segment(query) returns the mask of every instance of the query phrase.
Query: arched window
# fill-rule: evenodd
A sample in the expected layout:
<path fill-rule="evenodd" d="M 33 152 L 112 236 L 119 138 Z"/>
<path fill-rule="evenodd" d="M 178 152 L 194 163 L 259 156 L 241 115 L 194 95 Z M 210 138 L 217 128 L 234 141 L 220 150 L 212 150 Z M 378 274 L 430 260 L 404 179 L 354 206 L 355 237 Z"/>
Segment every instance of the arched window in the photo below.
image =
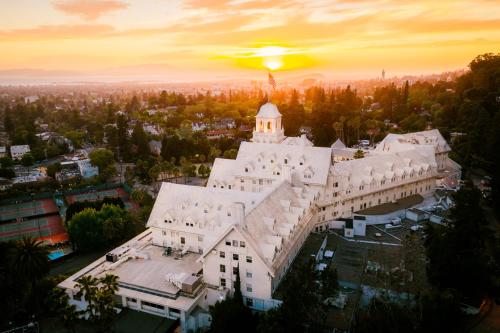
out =
<path fill-rule="evenodd" d="M 271 123 L 269 120 L 267 123 L 267 129 L 270 130 L 271 128 Z"/>

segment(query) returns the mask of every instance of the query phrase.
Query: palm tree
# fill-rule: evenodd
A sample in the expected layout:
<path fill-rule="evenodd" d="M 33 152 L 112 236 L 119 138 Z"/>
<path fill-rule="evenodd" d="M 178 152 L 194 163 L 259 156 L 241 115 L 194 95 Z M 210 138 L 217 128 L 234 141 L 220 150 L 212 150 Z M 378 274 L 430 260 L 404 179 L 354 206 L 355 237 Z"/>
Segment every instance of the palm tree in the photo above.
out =
<path fill-rule="evenodd" d="M 44 246 L 42 241 L 37 240 L 33 238 L 24 238 L 17 242 L 11 254 L 10 261 L 12 270 L 17 277 L 25 280 L 33 285 L 47 275 L 50 269 L 50 265 L 48 255 L 49 254 L 48 249 Z"/>
<path fill-rule="evenodd" d="M 103 284 L 103 288 L 105 291 L 112 292 L 113 294 L 118 291 L 118 276 L 111 274 L 107 273 L 105 276 L 100 278 L 99 282 Z"/>
<path fill-rule="evenodd" d="M 98 289 L 97 285 L 98 283 L 98 279 L 90 275 L 86 275 L 78 279 L 77 283 L 74 287 L 78 289 L 76 296 L 80 298 L 82 295 L 87 303 L 88 303 L 86 312 L 89 314 L 89 319 L 94 319 L 96 314 L 94 310 L 95 310 L 95 304 L 96 296 Z"/>

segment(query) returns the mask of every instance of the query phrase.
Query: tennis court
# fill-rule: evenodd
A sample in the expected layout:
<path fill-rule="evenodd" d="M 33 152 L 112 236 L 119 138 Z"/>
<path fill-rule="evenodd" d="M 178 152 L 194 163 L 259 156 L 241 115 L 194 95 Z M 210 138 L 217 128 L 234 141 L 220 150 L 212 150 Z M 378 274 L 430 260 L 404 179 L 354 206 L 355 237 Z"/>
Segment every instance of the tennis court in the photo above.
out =
<path fill-rule="evenodd" d="M 15 220 L 19 218 L 24 218 L 34 216 L 56 213 L 58 213 L 58 209 L 53 199 L 35 199 L 37 200 L 22 202 L 15 204 L 4 205 L 0 206 L 0 222 L 5 221 Z"/>
<path fill-rule="evenodd" d="M 58 215 L 50 215 L 52 216 L 30 219 L 25 219 L 18 222 L 13 222 L 2 224 L 0 224 L 0 240 L 7 241 L 20 239 L 24 237 L 31 237 L 43 240 L 48 240 L 54 243 L 60 242 L 69 239 L 62 224 L 62 218 Z"/>
<path fill-rule="evenodd" d="M 111 197 L 112 198 L 121 198 L 125 205 L 126 209 L 135 209 L 139 207 L 130 200 L 128 193 L 121 187 L 116 187 L 118 188 L 99 190 L 93 190 L 86 192 L 77 194 L 67 195 L 65 198 L 68 204 L 71 204 L 75 202 L 92 201 L 96 201 Z"/>

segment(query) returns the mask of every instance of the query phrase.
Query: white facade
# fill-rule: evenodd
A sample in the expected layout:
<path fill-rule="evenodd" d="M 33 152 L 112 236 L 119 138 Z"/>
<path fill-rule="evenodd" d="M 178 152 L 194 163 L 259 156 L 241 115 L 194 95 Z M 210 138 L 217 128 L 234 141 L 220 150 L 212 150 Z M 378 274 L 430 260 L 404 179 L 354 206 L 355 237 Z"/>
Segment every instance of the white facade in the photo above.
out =
<path fill-rule="evenodd" d="M 275 105 L 268 103 L 260 108 L 252 141 L 241 143 L 236 160 L 216 159 L 206 187 L 163 183 L 148 221 L 146 231 L 109 254 L 118 260 L 111 263 L 102 258 L 60 284 L 71 295 L 75 293 L 74 285 L 77 279 L 84 274 L 101 275 L 108 272 L 118 275 L 123 306 L 171 318 L 180 318 L 183 333 L 209 326 L 208 307 L 234 291 L 234 282 L 238 271 L 241 279 L 241 290 L 247 305 L 256 310 L 267 310 L 279 304 L 272 296 L 310 232 L 324 228 L 342 227 L 347 237 L 365 234 L 366 220 L 338 220 L 351 217 L 357 211 L 417 194 L 425 196 L 433 193 L 438 173 L 438 160 L 447 158 L 447 148 L 433 131 L 431 137 L 438 138 L 430 143 L 415 133 L 425 143 L 414 142 L 411 135 L 406 135 L 404 141 L 388 139 L 360 159 L 351 159 L 349 149 L 339 141 L 329 148 L 314 147 L 306 137 L 285 138 L 280 114 Z M 72 302 L 83 308 L 86 304 L 72 298 Z"/>
<path fill-rule="evenodd" d="M 6 153 L 6 147 L 4 146 L 0 146 L 0 158 L 6 157 L 7 156 Z"/>
<path fill-rule="evenodd" d="M 26 153 L 30 152 L 30 149 L 29 145 L 16 145 L 10 147 L 11 155 L 12 159 L 15 160 L 20 160 Z"/>

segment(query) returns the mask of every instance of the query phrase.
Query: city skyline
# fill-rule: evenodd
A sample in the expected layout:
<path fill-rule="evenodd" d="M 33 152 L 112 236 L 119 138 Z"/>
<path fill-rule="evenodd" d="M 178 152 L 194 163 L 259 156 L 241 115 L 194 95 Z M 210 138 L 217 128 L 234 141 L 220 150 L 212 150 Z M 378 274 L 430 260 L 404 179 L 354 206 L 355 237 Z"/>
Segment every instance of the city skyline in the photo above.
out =
<path fill-rule="evenodd" d="M 54 0 L 35 1 L 21 0 L 3 5 L 0 28 L 0 42 L 3 51 L 0 55 L 0 81 L 27 75 L 57 79 L 129 80 L 196 81 L 212 79 L 261 77 L 269 60 L 269 53 L 262 52 L 263 48 L 279 49 L 278 59 L 281 63 L 276 70 L 294 74 L 321 73 L 328 79 L 374 78 L 380 75 L 382 68 L 386 69 L 388 77 L 406 74 L 426 74 L 463 69 L 475 55 L 498 50 L 500 46 L 500 13 L 498 2 L 486 0 L 476 1 L 474 5 L 467 1 L 413 2 L 381 1 L 311 1 L 307 2 L 278 0 L 272 1 L 208 1 L 194 0 L 190 1 Z"/>

